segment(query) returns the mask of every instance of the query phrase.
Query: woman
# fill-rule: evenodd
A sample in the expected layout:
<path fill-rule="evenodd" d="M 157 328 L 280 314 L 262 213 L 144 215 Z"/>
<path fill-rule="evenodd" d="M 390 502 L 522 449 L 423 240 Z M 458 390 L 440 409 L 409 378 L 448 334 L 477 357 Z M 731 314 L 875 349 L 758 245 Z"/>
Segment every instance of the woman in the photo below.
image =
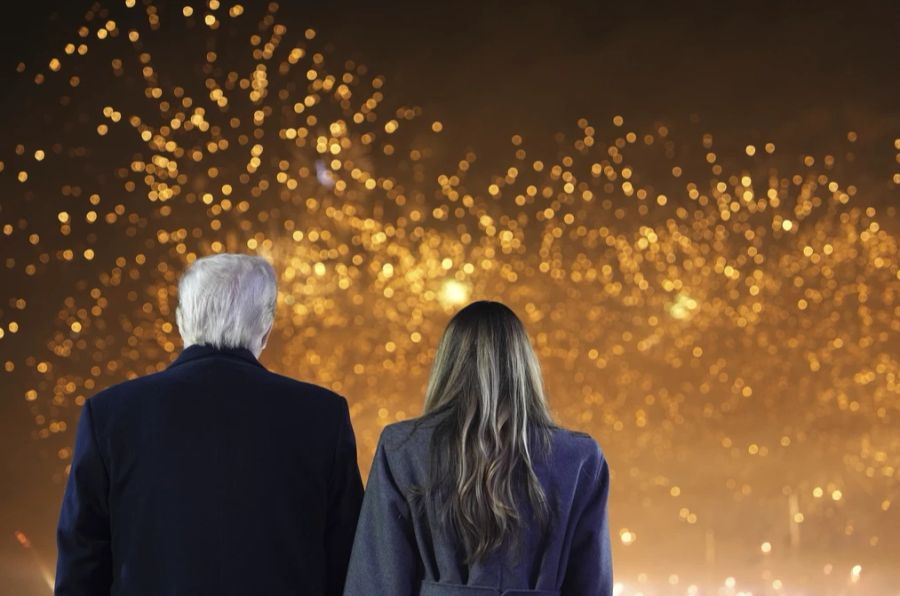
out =
<path fill-rule="evenodd" d="M 609 487 L 609 470 L 599 446 L 588 436 L 554 426 L 543 393 L 540 368 L 521 321 L 508 307 L 496 302 L 481 301 L 469 305 L 452 318 L 440 342 L 426 392 L 424 416 L 385 427 L 372 465 L 348 572 L 344 596 L 386 596 L 549 595 L 606 596 L 612 594 L 612 572 L 606 507 Z"/>

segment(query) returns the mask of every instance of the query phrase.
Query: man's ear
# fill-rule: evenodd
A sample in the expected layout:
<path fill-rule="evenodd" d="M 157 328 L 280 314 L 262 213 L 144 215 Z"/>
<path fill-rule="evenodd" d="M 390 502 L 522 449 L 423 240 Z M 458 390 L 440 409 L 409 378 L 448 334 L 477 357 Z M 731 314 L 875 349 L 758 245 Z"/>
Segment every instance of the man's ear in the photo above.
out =
<path fill-rule="evenodd" d="M 260 353 L 266 347 L 272 331 L 274 324 L 274 320 L 272 325 L 271 324 L 262 339 L 260 346 Z"/>

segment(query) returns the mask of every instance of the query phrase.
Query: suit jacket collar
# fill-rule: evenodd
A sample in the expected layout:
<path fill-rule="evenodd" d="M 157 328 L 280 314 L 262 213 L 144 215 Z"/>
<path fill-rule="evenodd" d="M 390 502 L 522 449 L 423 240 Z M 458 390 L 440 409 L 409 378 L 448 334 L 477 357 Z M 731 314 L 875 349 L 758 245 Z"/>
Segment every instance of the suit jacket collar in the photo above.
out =
<path fill-rule="evenodd" d="M 178 366 L 187 362 L 203 358 L 218 357 L 222 357 L 236 359 L 248 362 L 257 366 L 264 368 L 251 351 L 245 348 L 236 348 L 226 347 L 218 348 L 210 345 L 200 344 L 195 344 L 183 349 L 179 355 L 169 366 L 169 368 Z"/>

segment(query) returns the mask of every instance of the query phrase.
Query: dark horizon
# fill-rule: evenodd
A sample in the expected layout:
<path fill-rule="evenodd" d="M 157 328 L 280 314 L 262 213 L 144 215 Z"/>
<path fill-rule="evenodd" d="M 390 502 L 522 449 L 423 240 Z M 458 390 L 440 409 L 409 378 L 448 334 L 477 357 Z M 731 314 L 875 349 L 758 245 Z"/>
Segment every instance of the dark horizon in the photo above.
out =
<path fill-rule="evenodd" d="M 353 0 L 346 2 L 282 3 L 278 13 L 301 29 L 312 26 L 337 54 L 361 61 L 385 76 L 397 94 L 441 117 L 455 119 L 462 130 L 474 123 L 491 122 L 502 140 L 523 127 L 548 137 L 581 117 L 595 118 L 616 112 L 643 122 L 682 120 L 696 114 L 710 129 L 732 129 L 739 133 L 794 127 L 826 110 L 833 119 L 846 119 L 861 111 L 894 114 L 900 101 L 900 84 L 892 70 L 897 58 L 895 40 L 900 38 L 900 8 L 895 3 L 866 0 L 849 4 L 833 1 L 816 3 L 770 0 L 753 3 L 724 3 L 707 0 L 675 4 L 642 0 L 626 3 L 528 0 L 512 9 L 499 0 L 422 3 L 409 0 L 379 5 Z M 39 0 L 10 8 L 0 28 L 0 81 L 15 81 L 17 62 L 41 65 L 62 48 L 57 47 L 71 34 L 71 19 L 79 19 L 89 3 Z M 532 108 L 535 102 L 543 108 L 538 115 Z"/>

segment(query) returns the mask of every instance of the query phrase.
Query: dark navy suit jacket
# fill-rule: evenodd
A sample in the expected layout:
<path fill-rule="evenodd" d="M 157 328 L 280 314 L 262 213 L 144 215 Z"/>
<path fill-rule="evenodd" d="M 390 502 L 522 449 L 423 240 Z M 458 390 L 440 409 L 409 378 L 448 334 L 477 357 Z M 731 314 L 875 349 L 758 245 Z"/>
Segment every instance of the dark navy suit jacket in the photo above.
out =
<path fill-rule="evenodd" d="M 59 521 L 56 593 L 60 596 L 126 595 L 130 596 L 281 595 L 331 596 L 341 594 L 362 496 L 362 486 L 356 460 L 355 440 L 345 399 L 326 389 L 268 372 L 248 350 L 190 346 L 166 370 L 106 389 L 87 401 L 79 421 L 72 464 Z"/>
<path fill-rule="evenodd" d="M 345 595 L 436 596 L 610 596 L 614 587 L 607 517 L 609 474 L 607 463 L 597 443 L 587 435 L 554 428 L 549 453 L 535 460 L 534 470 L 547 496 L 552 514 L 546 532 L 541 532 L 526 504 L 523 510 L 524 527 L 517 547 L 502 549 L 483 561 L 468 566 L 455 537 L 442 530 L 432 503 L 419 497 L 428 480 L 429 450 L 434 421 L 426 418 L 389 425 L 382 433 L 370 474 L 348 572 Z"/>

